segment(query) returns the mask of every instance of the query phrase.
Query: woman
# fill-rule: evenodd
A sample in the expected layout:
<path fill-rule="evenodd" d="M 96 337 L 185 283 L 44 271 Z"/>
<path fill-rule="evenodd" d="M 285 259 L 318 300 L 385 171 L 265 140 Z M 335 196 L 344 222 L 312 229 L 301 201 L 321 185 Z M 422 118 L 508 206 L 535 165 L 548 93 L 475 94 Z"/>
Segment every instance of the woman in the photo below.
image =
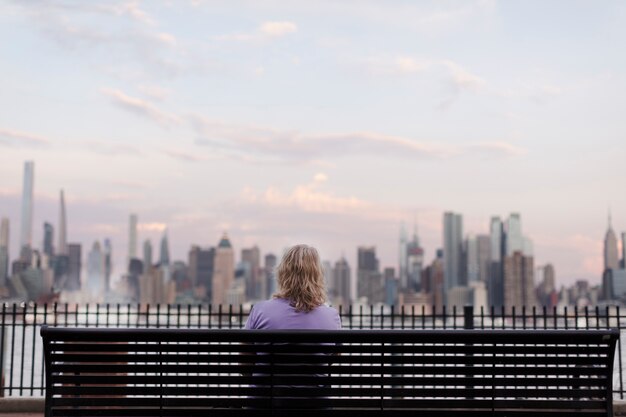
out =
<path fill-rule="evenodd" d="M 323 270 L 318 252 L 315 248 L 305 245 L 297 245 L 290 248 L 284 255 L 277 269 L 278 292 L 274 294 L 272 299 L 256 304 L 252 310 L 245 326 L 246 329 L 319 329 L 334 330 L 342 328 L 339 315 L 336 309 L 323 305 L 326 301 L 326 293 Z"/>

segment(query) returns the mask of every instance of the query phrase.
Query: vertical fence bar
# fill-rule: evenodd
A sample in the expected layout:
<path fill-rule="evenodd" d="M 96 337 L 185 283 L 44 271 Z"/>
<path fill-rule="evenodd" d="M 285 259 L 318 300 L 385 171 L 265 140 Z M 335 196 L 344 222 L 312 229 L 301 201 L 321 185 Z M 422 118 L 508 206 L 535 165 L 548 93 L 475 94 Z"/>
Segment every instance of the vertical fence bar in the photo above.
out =
<path fill-rule="evenodd" d="M 19 395 L 22 396 L 23 385 L 25 354 L 26 329 L 27 321 L 27 315 L 28 303 L 24 303 L 24 307 L 22 313 L 22 321 L 21 354 L 20 368 L 19 387 Z"/>
<path fill-rule="evenodd" d="M 9 395 L 12 396 L 13 392 L 13 377 L 14 361 L 15 341 L 16 313 L 17 304 L 13 303 L 12 308 L 12 328 L 11 347 L 10 364 L 9 373 L 10 377 L 9 384 Z"/>
<path fill-rule="evenodd" d="M 31 360 L 31 370 L 30 393 L 31 397 L 34 393 L 34 381 L 35 359 L 35 352 L 37 337 L 36 339 L 37 317 L 37 303 L 35 303 L 33 307 L 33 317 L 31 347 L 32 347 Z"/>
<path fill-rule="evenodd" d="M 564 306 L 564 327 L 567 331 L 568 327 L 568 311 L 567 306 Z"/>
<path fill-rule="evenodd" d="M 42 352 L 41 365 L 41 377 L 40 394 L 42 395 L 44 394 L 45 382 L 44 371 L 45 373 L 45 362 L 43 353 Z M 47 320 L 48 312 L 48 304 L 44 303 L 43 324 L 48 324 Z"/>
<path fill-rule="evenodd" d="M 6 320 L 6 305 L 3 301 L 2 306 L 2 313 L 0 333 L 0 397 L 4 397 L 5 385 L 5 376 L 4 371 L 5 371 L 4 367 L 5 335 L 7 327 L 5 326 Z"/>
<path fill-rule="evenodd" d="M 617 345 L 619 369 L 620 389 L 620 399 L 624 398 L 623 376 L 622 365 L 622 359 L 621 340 L 621 336 L 618 340 Z M 621 334 L 620 311 L 619 304 L 618 306 L 616 306 L 617 326 L 620 336 Z M 609 307 L 607 305 L 607 319 L 610 318 L 608 312 Z M 608 319 L 607 324 L 609 321 Z"/>

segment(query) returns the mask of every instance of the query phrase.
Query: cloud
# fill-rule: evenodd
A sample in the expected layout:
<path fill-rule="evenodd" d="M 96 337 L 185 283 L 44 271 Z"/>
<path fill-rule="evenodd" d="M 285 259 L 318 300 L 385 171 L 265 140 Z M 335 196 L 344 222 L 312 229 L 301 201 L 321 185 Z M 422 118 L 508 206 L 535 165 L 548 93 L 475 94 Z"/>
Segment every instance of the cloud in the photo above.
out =
<path fill-rule="evenodd" d="M 274 37 L 278 37 L 297 32 L 297 27 L 295 23 L 286 21 L 271 21 L 269 22 L 265 22 L 260 26 L 259 31 L 264 34 L 270 36 Z"/>
<path fill-rule="evenodd" d="M 124 109 L 155 121 L 165 127 L 170 127 L 181 123 L 181 119 L 176 115 L 159 110 L 151 103 L 135 97 L 131 97 L 119 90 L 107 88 L 101 89 L 101 93 L 111 98 L 113 103 Z"/>
<path fill-rule="evenodd" d="M 154 231 L 161 232 L 167 229 L 167 224 L 163 223 L 156 222 L 153 222 L 149 223 L 139 223 L 138 226 L 138 230 L 142 232 L 146 232 Z"/>
<path fill-rule="evenodd" d="M 369 72 L 375 75 L 405 75 L 416 74 L 428 70 L 434 62 L 427 60 L 422 60 L 408 56 L 398 56 L 396 57 L 371 57 L 365 61 L 365 65 L 369 70 Z"/>
<path fill-rule="evenodd" d="M 484 154 L 490 154 L 498 156 L 522 156 L 527 154 L 528 150 L 524 148 L 505 142 L 482 142 L 480 143 L 474 144 L 467 147 L 469 151 L 478 151 Z"/>
<path fill-rule="evenodd" d="M 162 152 L 172 158 L 185 162 L 201 162 L 209 160 L 209 158 L 204 156 L 199 155 L 176 150 L 165 150 Z"/>
<path fill-rule="evenodd" d="M 268 21 L 261 24 L 256 31 L 252 32 L 237 33 L 221 35 L 216 36 L 211 39 L 219 41 L 251 42 L 255 42 L 283 37 L 297 32 L 297 26 L 295 23 L 287 21 Z"/>
<path fill-rule="evenodd" d="M 35 134 L 13 130 L 0 128 L 0 145 L 15 146 L 38 146 L 50 144 L 50 140 L 44 137 Z"/>
<path fill-rule="evenodd" d="M 191 118 L 192 125 L 199 137 L 195 143 L 236 155 L 242 154 L 259 155 L 271 160 L 282 161 L 311 161 L 321 157 L 333 156 L 338 157 L 352 155 L 383 155 L 392 154 L 419 157 L 439 158 L 448 156 L 456 152 L 452 148 L 434 143 L 422 142 L 402 137 L 386 135 L 369 132 L 357 132 L 341 134 L 323 134 L 319 135 L 305 134 L 298 131 L 283 131 L 275 129 L 252 126 L 245 126 L 213 121 L 197 116 Z"/>
<path fill-rule="evenodd" d="M 485 80 L 469 72 L 456 63 L 448 60 L 445 60 L 440 63 L 449 70 L 449 80 L 456 89 L 462 90 L 480 91 L 486 84 Z"/>
<path fill-rule="evenodd" d="M 209 120 L 199 116 L 191 116 L 191 123 L 198 136 L 196 144 L 211 148 L 213 151 L 232 158 L 254 158 L 259 161 L 288 162 L 315 162 L 323 159 L 372 155 L 377 156 L 395 156 L 409 158 L 442 159 L 476 152 L 492 155 L 523 155 L 526 150 L 503 141 L 480 142 L 467 145 L 449 145 L 428 141 L 423 141 L 401 136 L 387 135 L 374 132 L 363 132 L 312 134 L 253 126 L 244 126 Z"/>
<path fill-rule="evenodd" d="M 278 187 L 272 186 L 268 187 L 265 191 L 258 193 L 248 187 L 243 189 L 240 196 L 245 202 L 250 203 L 266 205 L 271 207 L 294 208 L 305 212 L 326 213 L 343 213 L 366 209 L 372 206 L 372 204 L 352 196 L 348 197 L 339 197 L 319 189 L 325 180 L 325 175 L 322 181 L 318 173 L 310 183 L 299 185 L 289 192 L 283 192 Z"/>
<path fill-rule="evenodd" d="M 138 90 L 145 96 L 149 98 L 154 100 L 163 101 L 166 97 L 170 95 L 171 91 L 167 89 L 154 85 L 147 85 L 143 84 L 138 86 Z"/>
<path fill-rule="evenodd" d="M 99 141 L 91 141 L 90 140 L 81 142 L 81 145 L 85 147 L 89 151 L 103 155 L 110 156 L 137 156 L 141 155 L 141 151 L 137 148 L 131 145 L 122 144 Z"/>

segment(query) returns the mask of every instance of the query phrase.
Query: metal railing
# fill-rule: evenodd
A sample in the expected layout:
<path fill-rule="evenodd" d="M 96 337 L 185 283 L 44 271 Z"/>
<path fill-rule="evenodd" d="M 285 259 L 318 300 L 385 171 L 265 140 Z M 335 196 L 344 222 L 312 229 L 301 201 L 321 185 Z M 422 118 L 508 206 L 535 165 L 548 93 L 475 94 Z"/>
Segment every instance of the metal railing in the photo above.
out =
<path fill-rule="evenodd" d="M 250 310 L 242 306 L 182 305 L 146 305 L 116 304 L 94 305 L 56 304 L 3 304 L 0 313 L 0 396 L 43 396 L 45 391 L 43 351 L 39 330 L 41 325 L 72 327 L 182 328 L 231 329 L 243 328 Z M 598 329 L 615 328 L 626 331 L 626 316 L 621 313 L 619 306 L 569 309 L 525 308 L 482 308 L 466 307 L 462 309 L 441 307 L 428 307 L 351 306 L 346 308 L 338 306 L 343 328 L 350 329 L 528 329 Z M 617 398 L 624 399 L 623 355 L 621 339 L 618 343 L 614 368 L 614 393 Z"/>

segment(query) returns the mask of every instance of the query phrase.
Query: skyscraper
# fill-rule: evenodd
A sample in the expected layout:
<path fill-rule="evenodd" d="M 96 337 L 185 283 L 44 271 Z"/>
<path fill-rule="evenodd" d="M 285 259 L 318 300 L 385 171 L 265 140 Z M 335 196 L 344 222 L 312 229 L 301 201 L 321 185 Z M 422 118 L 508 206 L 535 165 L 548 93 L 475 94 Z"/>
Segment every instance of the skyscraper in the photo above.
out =
<path fill-rule="evenodd" d="M 504 243 L 504 235 L 503 224 L 499 216 L 493 216 L 490 222 L 490 234 L 491 260 L 489 270 L 489 279 L 487 284 L 488 296 L 488 303 L 493 306 L 500 307 L 504 304 L 504 267 L 503 263 Z"/>
<path fill-rule="evenodd" d="M 0 287 L 5 286 L 7 282 L 8 277 L 9 263 L 9 219 L 3 217 L 0 223 Z"/>
<path fill-rule="evenodd" d="M 376 255 L 376 247 L 371 247 L 359 246 L 357 250 L 357 298 L 366 298 L 368 303 L 372 304 L 384 301 L 385 295 L 383 278 L 380 272 L 379 265 L 379 261 Z"/>
<path fill-rule="evenodd" d="M 137 228 L 138 218 L 137 214 L 131 214 L 129 218 L 129 237 L 128 256 L 128 260 L 137 258 Z"/>
<path fill-rule="evenodd" d="M 64 196 L 64 191 L 60 189 L 60 209 L 59 214 L 58 237 L 58 245 L 56 249 L 57 255 L 68 255 L 69 253 L 67 241 L 67 225 L 66 210 Z"/>
<path fill-rule="evenodd" d="M 264 298 L 268 298 L 276 292 L 277 286 L 275 276 L 275 271 L 277 263 L 277 259 L 275 255 L 270 253 L 265 256 L 264 264 L 265 282 L 266 280 L 265 290 L 265 294 Z"/>
<path fill-rule="evenodd" d="M 160 249 L 159 264 L 162 266 L 166 266 L 170 264 L 170 258 L 168 238 L 167 233 L 167 229 L 165 229 L 162 237 L 160 245 Z"/>
<path fill-rule="evenodd" d="M 215 257 L 216 252 L 214 247 L 204 249 L 194 245 L 189 252 L 189 275 L 193 288 L 201 288 L 202 293 L 207 300 L 212 300 L 213 286 L 213 277 Z"/>
<path fill-rule="evenodd" d="M 44 224 L 44 232 L 43 249 L 43 253 L 50 257 L 54 255 L 53 241 L 54 229 L 50 223 L 46 222 Z"/>
<path fill-rule="evenodd" d="M 507 221 L 506 228 L 505 251 L 506 256 L 511 256 L 513 253 L 518 252 L 524 253 L 524 238 L 522 234 L 521 219 L 520 215 L 517 213 L 511 213 Z"/>
<path fill-rule="evenodd" d="M 233 283 L 235 276 L 235 271 L 234 252 L 231 243 L 226 234 L 224 234 L 217 246 L 215 256 L 213 276 L 213 286 L 212 303 L 217 306 L 217 305 L 226 303 L 226 296 Z"/>
<path fill-rule="evenodd" d="M 421 283 L 421 278 L 423 267 L 423 263 L 424 251 L 420 244 L 417 232 L 417 225 L 415 225 L 412 240 L 406 244 L 406 264 L 407 286 L 404 288 L 413 291 L 420 291 Z"/>
<path fill-rule="evenodd" d="M 112 270 L 112 246 L 109 238 L 104 240 L 104 288 L 105 294 L 109 293 L 111 289 L 110 285 L 110 281 Z"/>
<path fill-rule="evenodd" d="M 99 241 L 95 241 L 88 255 L 87 260 L 87 271 L 86 290 L 91 300 L 96 301 L 101 301 L 104 294 L 105 287 L 104 276 L 104 255 Z"/>
<path fill-rule="evenodd" d="M 253 300 L 263 298 L 264 290 L 264 280 L 261 279 L 260 262 L 260 249 L 256 245 L 251 248 L 243 248 L 241 254 L 241 260 L 246 272 L 246 295 L 248 300 Z"/>
<path fill-rule="evenodd" d="M 346 259 L 342 256 L 335 264 L 333 272 L 335 288 L 334 289 L 335 302 L 339 305 L 349 306 L 352 302 L 351 291 L 351 276 L 350 267 Z"/>
<path fill-rule="evenodd" d="M 479 278 L 478 280 L 486 284 L 488 283 L 490 265 L 491 245 L 491 239 L 490 235 L 477 235 L 478 256 Z"/>
<path fill-rule="evenodd" d="M 153 264 L 153 251 L 151 241 L 148 239 L 146 239 L 143 244 L 143 261 L 144 267 L 148 270 Z"/>
<path fill-rule="evenodd" d="M 617 240 L 615 233 L 612 228 L 611 216 L 609 213 L 608 222 L 608 227 L 607 231 L 605 235 L 604 244 L 604 270 L 613 269 L 618 269 L 619 265 L 618 255 Z"/>
<path fill-rule="evenodd" d="M 534 262 L 533 257 L 526 256 L 520 251 L 516 251 L 511 256 L 507 256 L 504 261 L 504 304 L 508 309 L 514 306 L 517 308 L 524 306 L 531 308 L 536 305 L 535 289 L 534 282 Z"/>
<path fill-rule="evenodd" d="M 446 291 L 454 287 L 467 285 L 462 276 L 462 259 L 461 255 L 462 251 L 462 240 L 463 232 L 462 215 L 450 212 L 444 213 L 444 234 L 443 238 L 444 244 L 444 278 Z"/>
<path fill-rule="evenodd" d="M 33 202 L 34 180 L 34 161 L 26 161 L 24 165 L 23 190 L 22 196 L 21 219 L 20 249 L 22 252 L 25 248 L 28 253 L 32 247 L 32 236 L 33 214 Z"/>
<path fill-rule="evenodd" d="M 82 259 L 82 249 L 80 244 L 68 244 L 69 257 L 68 272 L 67 276 L 67 280 L 65 284 L 65 289 L 71 291 L 76 291 L 81 289 L 81 281 Z"/>

